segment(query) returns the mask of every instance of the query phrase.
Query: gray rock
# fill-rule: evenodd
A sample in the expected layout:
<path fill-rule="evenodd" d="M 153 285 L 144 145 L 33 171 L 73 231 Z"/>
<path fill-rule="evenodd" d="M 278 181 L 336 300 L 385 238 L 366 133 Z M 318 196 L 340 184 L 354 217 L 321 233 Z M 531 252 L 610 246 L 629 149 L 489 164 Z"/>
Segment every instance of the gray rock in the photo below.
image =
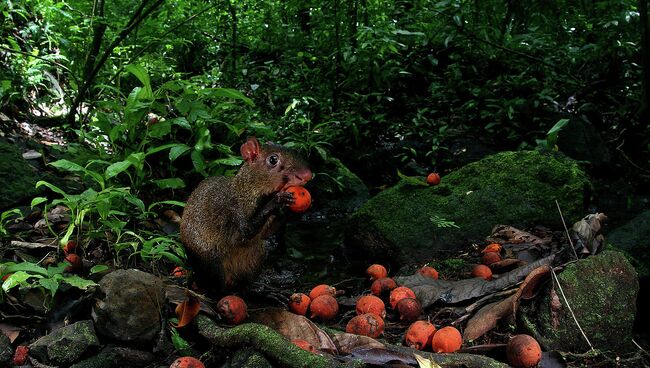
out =
<path fill-rule="evenodd" d="M 120 347 L 108 346 L 98 354 L 94 356 L 79 362 L 69 367 L 72 368 L 100 368 L 123 367 L 143 367 L 150 363 L 154 358 L 153 353 L 149 352 Z"/>
<path fill-rule="evenodd" d="M 34 168 L 27 163 L 22 157 L 20 150 L 14 145 L 0 141 L 0 177 L 0 209 L 8 208 L 37 195 L 39 190 L 34 187 L 38 179 Z"/>
<path fill-rule="evenodd" d="M 126 342 L 149 343 L 153 342 L 161 329 L 161 308 L 164 304 L 164 293 L 162 280 L 151 274 L 130 268 L 129 270 L 117 270 L 107 275 L 99 282 L 100 288 L 104 295 L 102 299 L 98 300 L 93 308 L 93 317 L 97 331 L 102 335 L 118 341 Z"/>
<path fill-rule="evenodd" d="M 533 225 L 543 225 L 562 230 L 562 223 L 556 207 L 555 200 L 559 202 L 566 220 L 571 223 L 583 217 L 585 205 L 584 192 L 588 184 L 587 177 L 574 161 L 558 154 L 528 151 L 524 152 L 501 152 L 465 166 L 443 177 L 438 186 L 426 186 L 410 184 L 403 179 L 399 184 L 376 195 L 351 216 L 345 242 L 348 249 L 361 251 L 366 262 L 383 261 L 393 264 L 404 263 L 426 257 L 438 250 L 449 251 L 464 248 L 469 244 L 482 241 L 496 224 L 506 224 L 518 227 Z M 459 228 L 446 227 L 442 220 L 451 221 Z"/>
<path fill-rule="evenodd" d="M 614 351 L 620 354 L 634 350 L 632 330 L 636 311 L 636 301 L 639 290 L 637 274 L 632 266 L 621 252 L 607 250 L 598 255 L 586 258 L 568 266 L 558 275 L 559 282 L 578 321 L 594 348 L 604 351 Z M 556 350 L 580 353 L 588 351 L 589 346 L 576 325 L 564 300 L 556 286 L 556 290 L 561 306 L 557 310 L 555 318 L 551 313 L 551 297 L 549 292 L 539 300 L 538 305 L 524 310 L 523 317 L 527 326 L 546 350 Z"/>
<path fill-rule="evenodd" d="M 3 366 L 4 363 L 8 363 L 11 359 L 13 355 L 13 350 L 9 339 L 7 336 L 0 332 L 0 366 Z"/>
<path fill-rule="evenodd" d="M 37 340 L 29 346 L 29 350 L 30 356 L 34 357 L 41 362 L 58 365 L 68 365 L 78 360 L 85 354 L 99 347 L 99 342 L 94 330 L 91 320 L 83 320 L 53 331 Z"/>
<path fill-rule="evenodd" d="M 639 277 L 650 277 L 650 210 L 642 213 L 624 225 L 615 229 L 610 233 L 606 237 L 607 242 L 624 251 L 631 256 L 630 260 L 639 274 Z"/>

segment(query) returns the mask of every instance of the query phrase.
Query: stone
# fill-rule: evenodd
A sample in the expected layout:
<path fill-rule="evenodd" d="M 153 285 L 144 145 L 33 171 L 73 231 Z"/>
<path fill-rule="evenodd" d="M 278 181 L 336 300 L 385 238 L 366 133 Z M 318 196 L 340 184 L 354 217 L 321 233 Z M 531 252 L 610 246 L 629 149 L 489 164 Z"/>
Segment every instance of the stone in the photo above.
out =
<path fill-rule="evenodd" d="M 621 252 L 609 250 L 569 265 L 557 276 L 570 306 L 581 327 L 595 349 L 603 351 L 614 351 L 620 354 L 636 350 L 632 340 L 637 298 L 639 290 L 639 285 L 636 271 Z M 582 335 L 557 287 L 554 287 L 561 305 L 557 311 L 557 317 L 551 315 L 551 293 L 545 293 L 536 306 L 524 310 L 523 317 L 527 327 L 533 333 L 545 350 L 555 350 L 582 353 L 589 350 L 589 346 Z"/>
<path fill-rule="evenodd" d="M 351 216 L 345 238 L 346 248 L 359 252 L 366 262 L 385 262 L 398 265 L 420 259 L 428 259 L 437 251 L 453 251 L 464 249 L 474 242 L 482 242 L 496 224 L 505 224 L 522 228 L 532 225 L 544 225 L 554 229 L 562 229 L 563 225 L 554 200 L 559 202 L 568 224 L 583 218 L 585 207 L 585 192 L 588 185 L 587 176 L 576 162 L 558 153 L 543 153 L 538 151 L 500 152 L 467 165 L 442 177 L 441 183 L 436 186 L 417 185 L 404 180 L 372 198 Z M 450 227 L 444 221 L 453 222 L 457 227 Z"/>
<path fill-rule="evenodd" d="M 643 212 L 625 224 L 611 231 L 606 237 L 606 241 L 610 244 L 622 250 L 631 256 L 630 260 L 638 273 L 640 278 L 646 278 L 650 277 L 650 210 Z"/>
<path fill-rule="evenodd" d="M 34 168 L 27 163 L 22 157 L 22 154 L 16 146 L 0 140 L 0 180 L 0 210 L 6 209 L 37 195 L 39 190 L 34 187 L 38 179 Z"/>
<path fill-rule="evenodd" d="M 143 351 L 120 347 L 110 346 L 106 346 L 99 354 L 79 362 L 69 367 L 72 368 L 101 368 L 124 367 L 143 367 L 149 365 L 154 359 L 154 354 L 147 351 Z"/>
<path fill-rule="evenodd" d="M 103 298 L 97 300 L 93 308 L 92 316 L 98 333 L 111 339 L 123 342 L 132 342 L 150 344 L 155 340 L 161 329 L 161 308 L 164 304 L 164 286 L 162 280 L 154 275 L 133 269 L 127 270 L 117 270 L 103 277 L 99 283 Z"/>
<path fill-rule="evenodd" d="M 30 356 L 34 357 L 39 361 L 47 364 L 64 365 L 68 365 L 80 359 L 81 357 L 99 347 L 99 341 L 95 333 L 91 320 L 82 320 L 55 330 L 37 340 L 29 346 L 29 352 Z"/>
<path fill-rule="evenodd" d="M 8 365 L 8 363 L 12 358 L 13 354 L 13 350 L 9 339 L 4 333 L 0 332 L 0 366 Z"/>

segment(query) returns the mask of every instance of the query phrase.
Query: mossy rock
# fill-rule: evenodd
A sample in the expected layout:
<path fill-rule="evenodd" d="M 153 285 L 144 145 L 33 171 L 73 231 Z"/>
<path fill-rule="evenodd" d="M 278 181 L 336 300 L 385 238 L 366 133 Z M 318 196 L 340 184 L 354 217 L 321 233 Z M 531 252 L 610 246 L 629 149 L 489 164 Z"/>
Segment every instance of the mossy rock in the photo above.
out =
<path fill-rule="evenodd" d="M 0 141 L 0 173 L 2 173 L 0 180 L 0 209 L 6 209 L 37 195 L 38 191 L 35 186 L 38 179 L 34 168 L 23 159 L 22 154 L 17 147 L 4 141 Z"/>
<path fill-rule="evenodd" d="M 650 211 L 645 211 L 624 225 L 613 230 L 606 238 L 607 242 L 624 251 L 631 256 L 630 260 L 641 278 L 646 278 L 650 277 Z"/>
<path fill-rule="evenodd" d="M 313 169 L 318 170 L 312 182 L 307 185 L 310 189 L 316 210 L 323 212 L 330 217 L 341 217 L 351 213 L 363 205 L 369 199 L 369 192 L 367 187 L 359 177 L 351 171 L 338 159 L 330 156 L 326 161 L 316 162 Z"/>
<path fill-rule="evenodd" d="M 621 252 L 608 250 L 598 255 L 581 260 L 566 267 L 558 276 L 559 282 L 571 308 L 582 329 L 595 349 L 603 351 L 613 351 L 619 354 L 634 351 L 632 336 L 639 285 L 636 271 Z M 546 350 L 556 350 L 580 353 L 588 351 L 590 348 L 576 324 L 558 288 L 556 287 L 561 306 L 555 319 L 551 316 L 551 302 L 550 293 L 546 292 L 537 306 L 524 311 L 523 318 L 529 328 Z M 554 319 L 557 323 L 555 328 L 553 325 Z"/>
<path fill-rule="evenodd" d="M 557 200 L 568 223 L 582 218 L 586 207 L 585 192 L 588 185 L 587 176 L 575 162 L 557 153 L 543 153 L 538 151 L 501 152 L 467 165 L 443 177 L 441 183 L 436 186 L 413 185 L 403 180 L 395 186 L 380 193 L 371 199 L 352 216 L 346 236 L 347 248 L 361 250 L 368 261 L 406 262 L 417 260 L 422 256 L 429 258 L 437 251 L 452 251 L 466 248 L 470 243 L 482 241 L 496 224 L 506 224 L 518 227 L 533 225 L 545 225 L 555 229 L 562 229 L 562 224 L 555 202 Z M 432 217 L 451 221 L 460 228 L 438 226 Z"/>

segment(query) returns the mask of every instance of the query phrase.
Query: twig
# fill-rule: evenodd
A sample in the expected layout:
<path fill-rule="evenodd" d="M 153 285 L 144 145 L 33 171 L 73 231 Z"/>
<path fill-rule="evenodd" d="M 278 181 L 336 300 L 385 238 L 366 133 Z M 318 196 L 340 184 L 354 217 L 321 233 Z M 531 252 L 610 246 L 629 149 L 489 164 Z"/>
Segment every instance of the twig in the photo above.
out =
<path fill-rule="evenodd" d="M 589 346 L 591 351 L 595 350 L 594 349 L 594 348 L 590 341 L 581 327 L 565 295 L 554 270 L 552 269 L 551 268 L 551 273 L 555 282 L 558 286 L 558 288 L 563 299 L 576 324 L 579 330 Z"/>
<path fill-rule="evenodd" d="M 559 204 L 557 200 L 555 200 L 556 205 L 562 221 L 566 234 L 568 240 L 572 251 L 573 251 L 576 260 L 579 259 L 579 258 L 575 250 L 574 244 L 573 243 L 567 227 L 561 210 Z"/>

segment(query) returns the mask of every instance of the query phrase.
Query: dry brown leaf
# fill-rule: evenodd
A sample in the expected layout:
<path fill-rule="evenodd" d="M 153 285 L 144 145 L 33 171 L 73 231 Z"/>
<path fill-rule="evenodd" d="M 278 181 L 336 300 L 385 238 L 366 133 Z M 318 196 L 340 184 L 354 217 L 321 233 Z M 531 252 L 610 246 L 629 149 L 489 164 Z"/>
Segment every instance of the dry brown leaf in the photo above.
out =
<path fill-rule="evenodd" d="M 514 268 L 525 266 L 527 263 L 525 261 L 513 258 L 508 258 L 497 262 L 491 263 L 488 267 L 494 272 L 503 271 Z"/>
<path fill-rule="evenodd" d="M 492 230 L 492 232 L 486 241 L 504 244 L 505 243 L 512 243 L 516 244 L 521 243 L 529 243 L 535 246 L 543 247 L 547 245 L 548 241 L 538 237 L 530 233 L 508 225 L 497 225 Z"/>
<path fill-rule="evenodd" d="M 554 288 L 550 292 L 551 301 L 550 305 L 551 311 L 551 322 L 554 329 L 558 328 L 560 324 L 559 319 L 559 313 L 562 307 L 562 303 L 561 303 L 558 295 Z"/>
<path fill-rule="evenodd" d="M 597 254 L 602 248 L 605 240 L 603 236 L 600 232 L 604 222 L 607 218 L 606 214 L 600 213 L 587 215 L 581 220 L 573 224 L 572 229 L 572 240 L 573 238 L 577 250 L 584 254 Z"/>
<path fill-rule="evenodd" d="M 175 310 L 176 314 L 178 317 L 179 321 L 176 327 L 180 328 L 185 326 L 189 324 L 196 316 L 200 310 L 200 303 L 199 299 L 193 296 L 188 294 L 186 300 L 179 304 L 178 305 Z"/>
<path fill-rule="evenodd" d="M 175 304 L 179 304 L 183 302 L 186 298 L 188 294 L 198 299 L 200 303 L 200 311 L 212 316 L 217 314 L 215 311 L 210 305 L 215 303 L 214 301 L 204 296 L 186 288 L 177 285 L 171 284 L 167 284 L 165 287 L 165 296 L 167 300 L 171 303 Z"/>
<path fill-rule="evenodd" d="M 342 332 L 340 333 L 334 333 L 331 338 L 341 354 L 350 354 L 353 350 L 358 349 L 384 349 L 385 345 L 372 338 L 365 336 L 354 334 Z"/>
<path fill-rule="evenodd" d="M 499 320 L 512 314 L 516 294 L 506 298 L 506 299 L 486 305 L 482 308 L 469 320 L 465 329 L 463 337 L 465 341 L 472 341 L 478 338 L 494 328 Z"/>

